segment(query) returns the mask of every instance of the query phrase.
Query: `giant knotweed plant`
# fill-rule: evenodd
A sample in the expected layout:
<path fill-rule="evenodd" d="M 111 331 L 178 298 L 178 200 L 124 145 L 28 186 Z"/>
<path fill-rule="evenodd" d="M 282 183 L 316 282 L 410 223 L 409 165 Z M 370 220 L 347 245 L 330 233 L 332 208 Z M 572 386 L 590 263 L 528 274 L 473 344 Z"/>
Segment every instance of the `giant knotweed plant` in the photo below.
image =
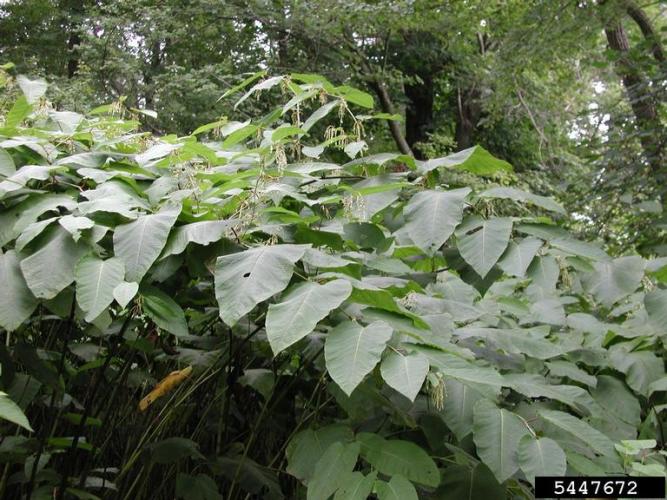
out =
<path fill-rule="evenodd" d="M 139 118 L 150 120 L 150 112 L 128 109 L 123 101 L 96 109 L 88 116 L 51 109 L 43 81 L 6 80 L 6 92 L 19 96 L 2 119 L 0 131 L 0 409 L 0 497 L 5 498 L 226 498 L 391 499 L 530 498 L 535 475 L 665 474 L 663 422 L 667 388 L 663 355 L 667 318 L 666 262 L 630 255 L 612 259 L 596 244 L 577 240 L 559 225 L 567 213 L 553 200 L 512 188 L 512 166 L 477 147 L 443 158 L 420 161 L 395 153 L 373 154 L 368 121 L 398 118 L 372 112 L 373 98 L 355 88 L 333 85 L 321 76 L 298 74 L 268 78 L 257 74 L 227 94 L 249 90 L 237 103 L 263 95 L 267 114 L 240 122 L 223 118 L 182 137 L 141 132 Z"/>

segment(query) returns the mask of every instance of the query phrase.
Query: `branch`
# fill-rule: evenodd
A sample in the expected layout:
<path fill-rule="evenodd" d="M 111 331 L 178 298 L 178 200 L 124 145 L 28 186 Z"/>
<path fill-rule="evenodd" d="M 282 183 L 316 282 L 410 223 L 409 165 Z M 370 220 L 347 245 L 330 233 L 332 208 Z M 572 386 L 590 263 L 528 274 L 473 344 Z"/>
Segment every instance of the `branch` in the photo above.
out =
<path fill-rule="evenodd" d="M 395 109 L 387 88 L 383 81 L 374 74 L 364 55 L 360 53 L 359 49 L 353 41 L 344 36 L 342 37 L 348 47 L 356 56 L 362 70 L 370 80 L 369 84 L 377 94 L 384 112 L 390 114 L 395 114 Z M 404 136 L 399 122 L 395 120 L 388 120 L 389 129 L 400 152 L 404 154 L 414 156 L 410 147 Z"/>
<path fill-rule="evenodd" d="M 370 85 L 379 97 L 383 111 L 389 114 L 395 114 L 394 107 L 390 96 L 383 81 L 373 80 Z M 394 120 L 388 120 L 390 131 L 399 150 L 404 154 L 413 156 L 413 153 L 402 132 L 399 121 Z"/>
<path fill-rule="evenodd" d="M 633 19 L 640 29 L 646 40 L 652 44 L 651 51 L 655 59 L 660 63 L 665 63 L 665 55 L 662 47 L 660 43 L 660 39 L 657 35 L 650 20 L 644 11 L 632 0 L 625 0 L 625 5 L 628 15 Z"/>
<path fill-rule="evenodd" d="M 542 144 L 550 144 L 548 139 L 541 128 L 538 124 L 534 116 L 524 98 L 520 88 L 519 88 L 515 79 L 516 93 L 520 102 L 522 106 L 526 112 L 533 126 L 540 137 L 540 141 L 538 147 L 538 152 L 541 160 L 542 154 Z"/>

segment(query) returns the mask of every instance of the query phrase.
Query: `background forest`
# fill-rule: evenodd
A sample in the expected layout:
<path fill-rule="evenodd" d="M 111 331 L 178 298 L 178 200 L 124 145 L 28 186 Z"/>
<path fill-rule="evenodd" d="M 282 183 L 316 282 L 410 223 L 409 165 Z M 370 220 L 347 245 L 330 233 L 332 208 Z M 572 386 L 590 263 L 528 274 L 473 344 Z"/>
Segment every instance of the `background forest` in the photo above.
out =
<path fill-rule="evenodd" d="M 0 440 L 0 498 L 306 498 L 310 499 L 531 498 L 535 475 L 665 475 L 667 391 L 664 352 L 667 318 L 667 107 L 667 3 L 663 0 L 171 1 L 8 0 L 0 3 Z"/>
<path fill-rule="evenodd" d="M 664 149 L 665 37 L 664 2 L 595 1 L 535 1 L 479 2 L 465 0 L 448 2 L 267 2 L 5 1 L 0 16 L 1 55 L 4 61 L 16 64 L 15 72 L 50 78 L 49 98 L 55 107 L 81 112 L 122 98 L 125 106 L 155 110 L 158 116 L 143 126 L 158 133 L 188 134 L 200 125 L 230 115 L 233 101 L 219 97 L 237 81 L 236 76 L 264 69 L 275 75 L 287 72 L 319 73 L 335 82 L 355 85 L 372 92 L 381 111 L 402 116 L 402 122 L 372 128 L 371 152 L 396 150 L 422 158 L 438 156 L 479 144 L 497 156 L 511 162 L 523 181 L 543 194 L 555 194 L 576 216 L 577 230 L 600 238 L 613 249 L 659 247 L 653 223 L 661 218 L 656 189 Z M 248 106 L 241 111 L 249 116 L 258 111 Z"/>

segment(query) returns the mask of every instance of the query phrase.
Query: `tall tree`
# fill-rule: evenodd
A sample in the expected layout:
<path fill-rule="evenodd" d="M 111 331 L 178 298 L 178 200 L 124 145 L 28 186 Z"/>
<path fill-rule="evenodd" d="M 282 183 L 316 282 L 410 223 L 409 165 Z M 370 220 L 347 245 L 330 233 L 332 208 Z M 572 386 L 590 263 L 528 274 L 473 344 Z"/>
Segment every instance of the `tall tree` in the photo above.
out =
<path fill-rule="evenodd" d="M 657 37 L 649 19 L 641 8 L 631 1 L 622 0 L 617 2 L 604 2 L 603 6 L 607 7 L 605 23 L 605 34 L 609 47 L 616 55 L 615 68 L 622 81 L 633 111 L 639 137 L 646 159 L 654 175 L 662 182 L 665 178 L 665 131 L 659 115 L 659 105 L 664 89 L 654 86 L 638 58 L 632 56 L 630 44 L 623 20 L 624 15 L 628 14 L 639 26 L 657 63 L 664 67 L 664 57 L 660 41 Z"/>

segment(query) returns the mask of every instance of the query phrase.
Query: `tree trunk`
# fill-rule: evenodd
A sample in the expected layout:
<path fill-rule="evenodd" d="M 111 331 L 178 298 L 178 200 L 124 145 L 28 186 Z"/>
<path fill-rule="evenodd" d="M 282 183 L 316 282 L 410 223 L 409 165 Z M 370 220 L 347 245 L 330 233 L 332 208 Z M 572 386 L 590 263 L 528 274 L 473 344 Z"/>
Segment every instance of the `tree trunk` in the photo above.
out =
<path fill-rule="evenodd" d="M 289 41 L 290 33 L 285 27 L 274 30 L 268 29 L 267 25 L 267 33 L 269 37 L 274 39 L 277 47 L 277 67 L 282 71 L 286 71 L 290 68 L 289 53 Z M 280 12 L 282 17 L 287 20 L 289 15 L 282 0 L 274 0 L 272 3 L 274 12 Z"/>
<path fill-rule="evenodd" d="M 656 103 L 646 80 L 629 56 L 629 42 L 625 31 L 620 21 L 613 21 L 606 26 L 605 33 L 609 47 L 617 53 L 616 70 L 623 83 L 626 92 L 635 118 L 635 122 L 640 135 L 640 142 L 647 160 L 654 174 L 662 180 L 663 174 L 662 155 L 663 157 L 662 128 L 658 114 Z"/>
<path fill-rule="evenodd" d="M 68 41 L 68 55 L 67 74 L 70 79 L 74 77 L 78 73 L 79 65 L 79 61 L 77 51 L 81 41 L 78 31 L 72 31 L 69 36 Z M 78 29 L 77 27 L 72 29 Z"/>
<path fill-rule="evenodd" d="M 68 14 L 67 24 L 68 24 L 67 55 L 67 75 L 69 79 L 73 78 L 78 72 L 79 68 L 79 47 L 82 41 L 80 33 L 81 19 L 84 13 L 84 9 L 83 0 L 75 0 L 66 4 L 66 11 Z"/>
<path fill-rule="evenodd" d="M 475 145 L 475 132 L 479 121 L 481 117 L 481 107 L 479 101 L 480 93 L 475 85 L 470 88 L 465 90 L 457 89 L 457 107 L 458 111 L 456 118 L 455 138 L 458 149 L 466 149 Z"/>
<path fill-rule="evenodd" d="M 388 122 L 391 134 L 400 152 L 407 155 L 413 155 L 413 151 L 403 135 L 399 121 L 393 120 L 388 120 Z M 390 114 L 395 114 L 393 103 L 384 83 L 380 81 L 374 81 L 369 83 L 380 99 L 381 106 L 384 112 Z"/>
<path fill-rule="evenodd" d="M 465 88 L 457 87 L 457 97 L 456 108 L 458 111 L 456 115 L 455 140 L 459 149 L 466 149 L 475 145 L 475 134 L 477 130 L 477 126 L 482 116 L 481 97 L 481 93 L 476 82 L 473 82 Z M 489 40 L 487 34 L 483 34 L 478 32 L 476 38 L 480 58 L 484 58 L 489 50 L 493 49 L 493 45 Z"/>
<path fill-rule="evenodd" d="M 154 77 L 158 72 L 162 62 L 163 57 L 162 44 L 160 40 L 155 40 L 151 45 L 151 56 L 149 65 L 143 73 L 145 106 L 148 109 L 153 109 L 154 103 L 155 89 L 153 83 Z"/>
<path fill-rule="evenodd" d="M 405 93 L 409 101 L 406 111 L 406 138 L 407 143 L 418 159 L 424 159 L 424 154 L 419 148 L 418 143 L 428 141 L 428 134 L 433 130 L 433 115 L 434 93 L 433 80 L 431 75 L 420 75 L 422 82 L 405 86 Z"/>

